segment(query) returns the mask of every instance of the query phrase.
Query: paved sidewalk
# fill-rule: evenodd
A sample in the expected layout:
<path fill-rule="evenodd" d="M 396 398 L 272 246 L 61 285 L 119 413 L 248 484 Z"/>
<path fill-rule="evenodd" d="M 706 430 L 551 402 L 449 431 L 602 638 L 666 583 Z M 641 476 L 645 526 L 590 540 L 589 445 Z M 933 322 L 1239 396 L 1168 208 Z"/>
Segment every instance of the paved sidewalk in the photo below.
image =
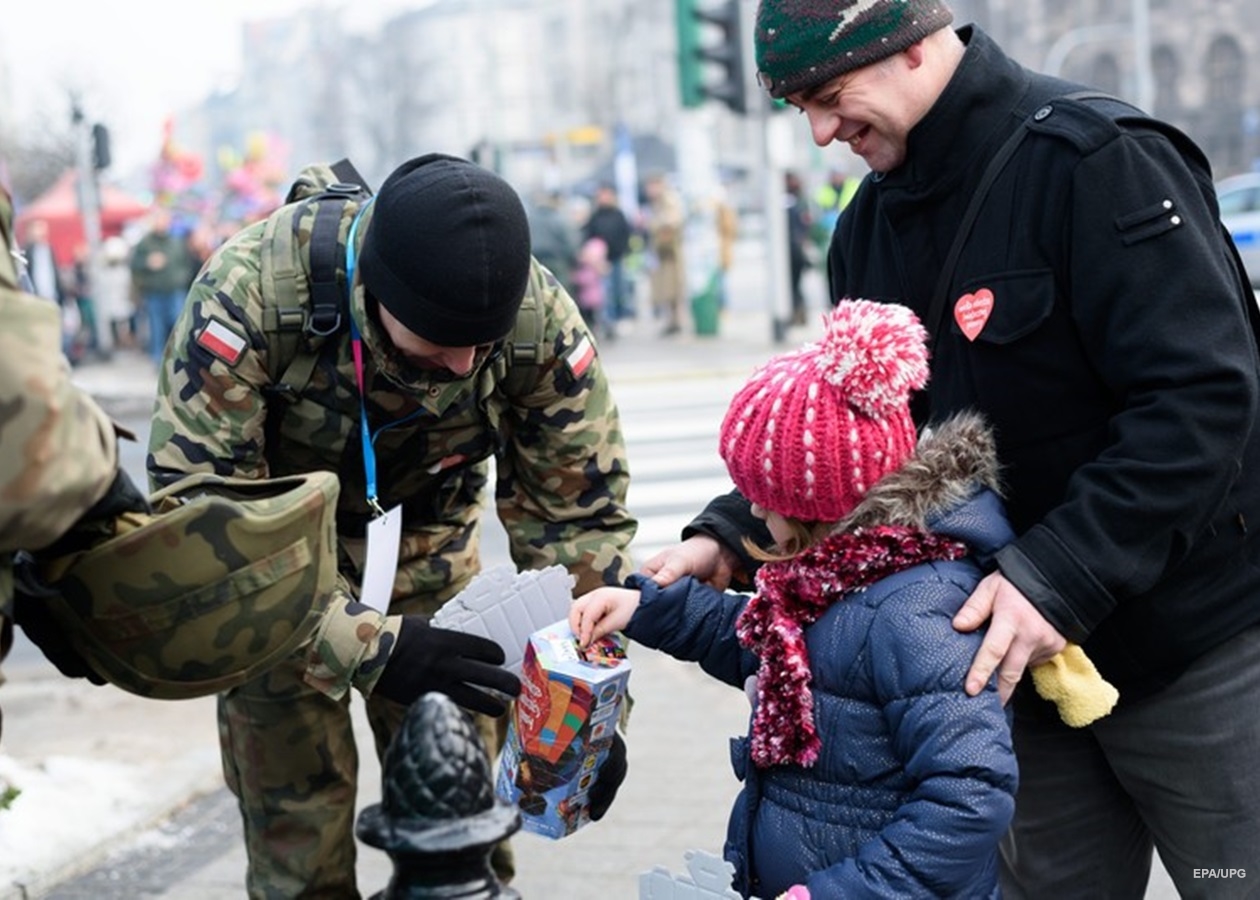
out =
<path fill-rule="evenodd" d="M 236 815 L 219 773 L 214 698 L 174 703 L 141 699 L 117 690 L 64 679 L 43 659 L 28 654 L 22 664 L 6 664 L 0 695 L 5 727 L 0 752 L 0 794 L 7 781 L 23 791 L 0 818 L 0 900 L 147 898 L 167 900 L 226 900 L 243 896 L 245 860 Z M 628 736 L 630 774 L 606 819 L 558 842 L 523 833 L 514 839 L 520 873 L 515 885 L 525 899 L 636 900 L 638 875 L 657 866 L 684 873 L 686 850 L 721 853 L 727 811 L 738 787 L 728 763 L 727 738 L 744 730 L 748 705 L 742 693 L 713 681 L 697 669 L 636 645 L 631 651 L 631 688 L 637 702 Z M 640 322 L 602 352 L 613 380 L 683 386 L 699 373 L 744 373 L 769 356 L 812 335 L 815 324 L 789 333 L 790 344 L 774 345 L 768 315 L 749 302 L 724 314 L 719 336 L 658 339 L 649 323 Z M 113 411 L 145 416 L 151 402 L 155 373 L 143 357 L 121 354 L 111 363 L 80 366 L 74 378 Z M 138 847 L 171 862 L 159 883 L 121 893 L 99 880 L 121 872 Z M 365 895 L 384 887 L 392 871 L 387 856 L 371 847 L 360 848 L 360 886 Z M 363 753 L 361 804 L 377 801 L 380 772 L 370 752 Z M 180 814 L 196 811 L 214 818 L 218 830 L 180 836 Z M 1158 866 L 1147 900 L 1170 900 L 1177 895 Z M 76 885 L 75 876 L 93 870 L 95 879 Z M 361 702 L 353 705 L 362 730 Z"/>
<path fill-rule="evenodd" d="M 512 838 L 519 871 L 512 885 L 527 900 L 558 898 L 565 900 L 638 900 L 638 875 L 663 865 L 674 872 L 685 872 L 684 853 L 694 848 L 721 855 L 727 814 L 739 786 L 728 764 L 727 739 L 745 729 L 748 704 L 741 692 L 716 682 L 697 669 L 641 647 L 631 648 L 631 687 L 636 703 L 628 733 L 629 774 L 606 818 L 558 841 L 523 832 Z M 182 873 L 164 893 L 148 895 L 159 900 L 234 900 L 243 896 L 246 859 L 239 836 L 225 851 L 194 871 Z M 387 886 L 393 870 L 389 857 L 376 849 L 359 843 L 358 882 L 364 897 Z M 380 769 L 370 754 L 361 761 L 360 806 L 380 800 Z M 99 900 L 99 894 L 55 894 L 51 900 Z M 371 747 L 365 720 L 356 714 L 361 747 Z M 230 822 L 233 835 L 240 835 L 233 807 Z"/>
<path fill-rule="evenodd" d="M 0 899 L 79 896 L 65 892 L 77 875 L 112 866 L 119 853 L 147 845 L 187 856 L 167 894 L 168 898 L 229 898 L 243 895 L 244 853 L 239 838 L 226 841 L 227 851 L 205 860 L 196 848 L 178 849 L 178 838 L 158 826 L 198 801 L 230 808 L 220 773 L 213 697 L 175 703 L 141 699 L 117 690 L 64 679 L 34 651 L 6 663 L 0 701 L 6 718 L 0 749 L 0 792 L 8 782 L 22 791 L 0 818 Z M 517 886 L 525 897 L 588 897 L 592 878 L 606 878 L 599 891 L 609 900 L 637 898 L 637 874 L 658 865 L 685 872 L 683 852 L 695 848 L 720 854 L 726 814 L 737 787 L 727 761 L 726 739 L 742 730 L 747 707 L 742 693 L 717 684 L 699 671 L 643 648 L 633 649 L 632 689 L 638 702 L 629 734 L 631 775 L 606 820 L 558 843 L 526 833 L 515 838 L 520 870 Z M 744 373 L 786 345 L 774 345 L 768 314 L 754 307 L 724 313 L 718 336 L 659 338 L 652 322 L 626 322 L 621 337 L 602 348 L 604 363 L 615 382 L 682 384 L 699 374 Z M 157 380 L 153 367 L 141 354 L 123 351 L 108 362 L 88 362 L 74 369 L 74 378 L 117 418 L 147 418 Z M 388 857 L 373 848 L 361 848 L 361 881 L 365 893 L 384 887 L 391 873 Z M 369 751 L 363 757 L 361 803 L 379 798 L 379 770 Z M 144 448 L 128 446 L 133 468 Z M 95 887 L 93 900 L 120 895 Z M 809 328 L 790 333 L 793 342 L 806 338 Z M 232 810 L 225 827 L 240 832 Z M 366 729 L 356 697 L 355 708 L 360 727 Z"/>

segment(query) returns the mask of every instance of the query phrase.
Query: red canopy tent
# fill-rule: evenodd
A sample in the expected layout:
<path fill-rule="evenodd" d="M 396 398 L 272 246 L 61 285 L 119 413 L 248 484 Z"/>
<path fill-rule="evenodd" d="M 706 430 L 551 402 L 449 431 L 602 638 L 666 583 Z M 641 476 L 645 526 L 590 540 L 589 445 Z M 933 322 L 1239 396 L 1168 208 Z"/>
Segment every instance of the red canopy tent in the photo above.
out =
<path fill-rule="evenodd" d="M 17 214 L 15 222 L 18 244 L 25 243 L 27 223 L 39 219 L 48 223 L 49 238 L 57 264 L 66 267 L 73 262 L 75 249 L 87 241 L 79 207 L 77 171 L 67 169 L 46 192 L 25 207 Z M 126 223 L 148 214 L 150 207 L 118 188 L 104 184 L 99 187 L 100 201 L 101 238 L 119 235 Z"/>

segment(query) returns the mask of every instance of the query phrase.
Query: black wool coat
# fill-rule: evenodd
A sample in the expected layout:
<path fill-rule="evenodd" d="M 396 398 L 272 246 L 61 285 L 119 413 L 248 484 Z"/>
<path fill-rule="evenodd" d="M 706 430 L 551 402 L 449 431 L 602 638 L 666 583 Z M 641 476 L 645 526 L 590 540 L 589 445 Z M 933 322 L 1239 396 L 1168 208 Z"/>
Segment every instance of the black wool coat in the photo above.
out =
<path fill-rule="evenodd" d="M 1183 135 L 1123 107 L 1056 99 L 1081 87 L 1032 73 L 1011 60 L 978 28 L 959 32 L 968 46 L 960 67 L 936 105 L 909 135 L 907 162 L 894 171 L 867 179 L 840 223 L 828 258 L 837 295 L 907 303 L 938 335 L 922 419 L 938 419 L 967 407 L 982 411 L 995 426 L 1012 521 L 1020 538 L 998 556 L 1000 569 L 1066 637 L 1079 642 L 1131 700 L 1169 680 L 1196 657 L 1260 618 L 1260 440 L 1256 419 L 1260 387 L 1253 319 L 1255 301 L 1221 227 L 1208 164 Z M 963 212 L 988 162 L 1008 135 L 1038 109 L 1027 137 L 988 194 L 949 283 L 940 323 L 927 323 L 930 301 Z"/>
<path fill-rule="evenodd" d="M 1219 219 L 1208 162 L 1183 134 L 1121 105 L 1058 99 L 1083 87 L 1032 73 L 1008 57 L 977 27 L 959 30 L 968 50 L 941 98 L 909 135 L 907 162 L 891 172 L 868 176 L 838 223 L 828 261 L 836 296 L 901 302 L 915 310 L 935 334 L 931 381 L 916 411 L 921 424 L 967 408 L 982 411 L 994 426 L 1016 540 L 997 556 L 1000 569 L 1068 639 L 1079 642 L 1128 703 L 1170 682 L 1195 658 L 1260 620 L 1260 385 L 1255 335 L 1255 300 Z M 1027 136 L 988 194 L 949 281 L 939 322 L 929 322 L 930 300 L 968 203 L 998 147 L 1038 109 Z M 683 533 L 711 533 L 726 542 L 752 528 L 743 499 L 733 495 L 716 499 Z"/>

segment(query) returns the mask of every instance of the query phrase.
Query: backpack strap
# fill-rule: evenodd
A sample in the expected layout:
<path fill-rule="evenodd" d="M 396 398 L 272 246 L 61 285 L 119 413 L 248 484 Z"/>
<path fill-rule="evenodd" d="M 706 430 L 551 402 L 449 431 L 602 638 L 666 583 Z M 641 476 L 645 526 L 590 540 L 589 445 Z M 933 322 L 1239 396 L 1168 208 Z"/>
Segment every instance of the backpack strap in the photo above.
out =
<path fill-rule="evenodd" d="M 341 249 L 338 239 L 339 228 L 345 206 L 353 197 L 345 188 L 353 188 L 357 194 L 357 186 L 335 184 L 323 193 L 305 203 L 317 202 L 309 249 L 310 259 L 309 286 L 312 304 L 310 317 L 306 325 L 307 332 L 316 337 L 325 337 L 338 331 L 342 323 L 343 292 L 337 281 L 337 264 Z M 343 197 L 346 202 L 328 202 Z"/>
<path fill-rule="evenodd" d="M 477 402 L 489 431 L 494 434 L 497 448 L 502 449 L 508 435 L 500 426 L 500 417 L 495 405 L 489 401 L 496 392 L 509 399 L 524 397 L 533 389 L 544 357 L 545 327 L 543 304 L 538 301 L 535 291 L 529 290 L 523 300 L 513 328 L 484 372 L 479 384 Z"/>
<path fill-rule="evenodd" d="M 1107 113 L 1114 116 L 1118 106 L 1146 117 L 1144 112 L 1129 102 L 1108 93 L 1090 90 L 1081 90 L 1062 95 L 1043 104 L 1012 133 L 991 160 L 978 185 L 961 220 L 955 237 L 937 280 L 925 323 L 931 348 L 935 348 L 941 327 L 949 289 L 959 257 L 990 188 L 1029 132 L 1032 123 L 1045 116 L 1045 110 L 1058 99 L 1093 101 Z M 1229 250 L 1239 285 L 1239 291 L 1256 344 L 1260 349 L 1260 304 L 1251 301 L 1253 295 L 1242 260 L 1226 228 L 1220 224 L 1222 238 Z M 1162 131 L 1176 147 L 1192 170 L 1203 173 L 1210 184 L 1210 165 L 1199 148 L 1179 131 L 1166 128 Z"/>
<path fill-rule="evenodd" d="M 263 328 L 268 337 L 268 372 L 273 387 L 282 384 L 281 374 L 295 356 L 302 341 L 306 315 L 297 295 L 298 267 L 292 227 L 295 212 L 293 208 L 286 206 L 270 215 L 264 225 L 260 257 L 260 290 L 263 302 Z"/>
<path fill-rule="evenodd" d="M 326 186 L 323 191 L 305 200 L 306 205 L 317 201 L 316 216 L 312 228 L 310 247 L 310 276 L 309 283 L 312 302 L 311 315 L 305 326 L 308 333 L 321 338 L 337 332 L 342 324 L 342 292 L 337 281 L 337 264 L 342 251 L 338 241 L 339 228 L 345 203 L 361 197 L 366 191 L 366 185 L 351 162 L 344 158 L 332 164 L 330 168 L 338 180 Z M 345 202 L 326 202 L 340 199 Z"/>
<path fill-rule="evenodd" d="M 298 179 L 290 189 L 285 206 L 268 217 L 263 234 L 260 273 L 264 304 L 263 327 L 269 338 L 268 372 L 272 383 L 272 393 L 290 401 L 300 396 L 311 378 L 324 338 L 339 332 L 343 326 L 344 294 L 336 276 L 342 249 L 338 236 L 346 204 L 372 195 L 364 180 L 349 160 L 343 158 L 328 167 L 336 180 L 318 189 L 312 180 Z M 316 205 L 309 246 L 310 276 L 301 269 L 295 226 L 311 203 Z M 309 309 L 299 300 L 298 279 L 304 279 L 309 287 Z"/>
<path fill-rule="evenodd" d="M 518 316 L 518 325 L 513 331 L 509 355 L 511 365 L 528 364 L 537 364 L 542 361 L 545 330 L 541 305 L 533 295 L 528 295 L 523 300 L 521 306 L 522 316 Z"/>
<path fill-rule="evenodd" d="M 1030 123 L 1045 116 L 1052 100 L 1038 106 L 1038 110 L 1024 119 L 991 159 L 967 206 L 935 285 L 925 324 L 933 349 L 938 339 L 950 287 L 959 258 L 990 189 L 1028 134 Z M 1131 107 L 1127 102 L 1104 92 L 1081 90 L 1054 99 L 1109 101 Z"/>
<path fill-rule="evenodd" d="M 367 182 L 347 158 L 343 158 L 333 163 L 323 166 L 312 166 L 305 168 L 291 186 L 283 202 L 286 205 L 318 194 L 335 186 L 351 186 L 368 193 Z M 331 181 L 322 173 L 326 172 L 331 173 Z"/>
<path fill-rule="evenodd" d="M 494 362 L 494 381 L 504 386 L 505 391 L 511 394 L 520 394 L 526 392 L 530 384 L 531 367 L 540 365 L 544 355 L 545 327 L 543 309 L 534 292 L 530 290 L 523 299 L 514 328 L 506 340 L 503 349 Z"/>

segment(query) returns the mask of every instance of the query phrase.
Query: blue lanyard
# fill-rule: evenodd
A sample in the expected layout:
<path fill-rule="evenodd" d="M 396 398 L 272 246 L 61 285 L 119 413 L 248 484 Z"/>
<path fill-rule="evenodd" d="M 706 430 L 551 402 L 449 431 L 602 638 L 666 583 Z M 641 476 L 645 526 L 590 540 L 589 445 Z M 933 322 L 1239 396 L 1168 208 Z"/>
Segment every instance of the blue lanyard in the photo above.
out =
<path fill-rule="evenodd" d="M 361 217 L 375 198 L 368 199 L 356 214 L 349 231 L 346 248 L 346 276 L 352 348 L 360 403 L 360 429 L 364 463 L 366 491 L 368 505 L 378 516 L 385 514 L 378 501 L 375 452 L 368 422 L 365 398 L 365 384 L 361 333 L 354 312 L 352 296 L 356 264 L 355 249 L 357 230 Z"/>

